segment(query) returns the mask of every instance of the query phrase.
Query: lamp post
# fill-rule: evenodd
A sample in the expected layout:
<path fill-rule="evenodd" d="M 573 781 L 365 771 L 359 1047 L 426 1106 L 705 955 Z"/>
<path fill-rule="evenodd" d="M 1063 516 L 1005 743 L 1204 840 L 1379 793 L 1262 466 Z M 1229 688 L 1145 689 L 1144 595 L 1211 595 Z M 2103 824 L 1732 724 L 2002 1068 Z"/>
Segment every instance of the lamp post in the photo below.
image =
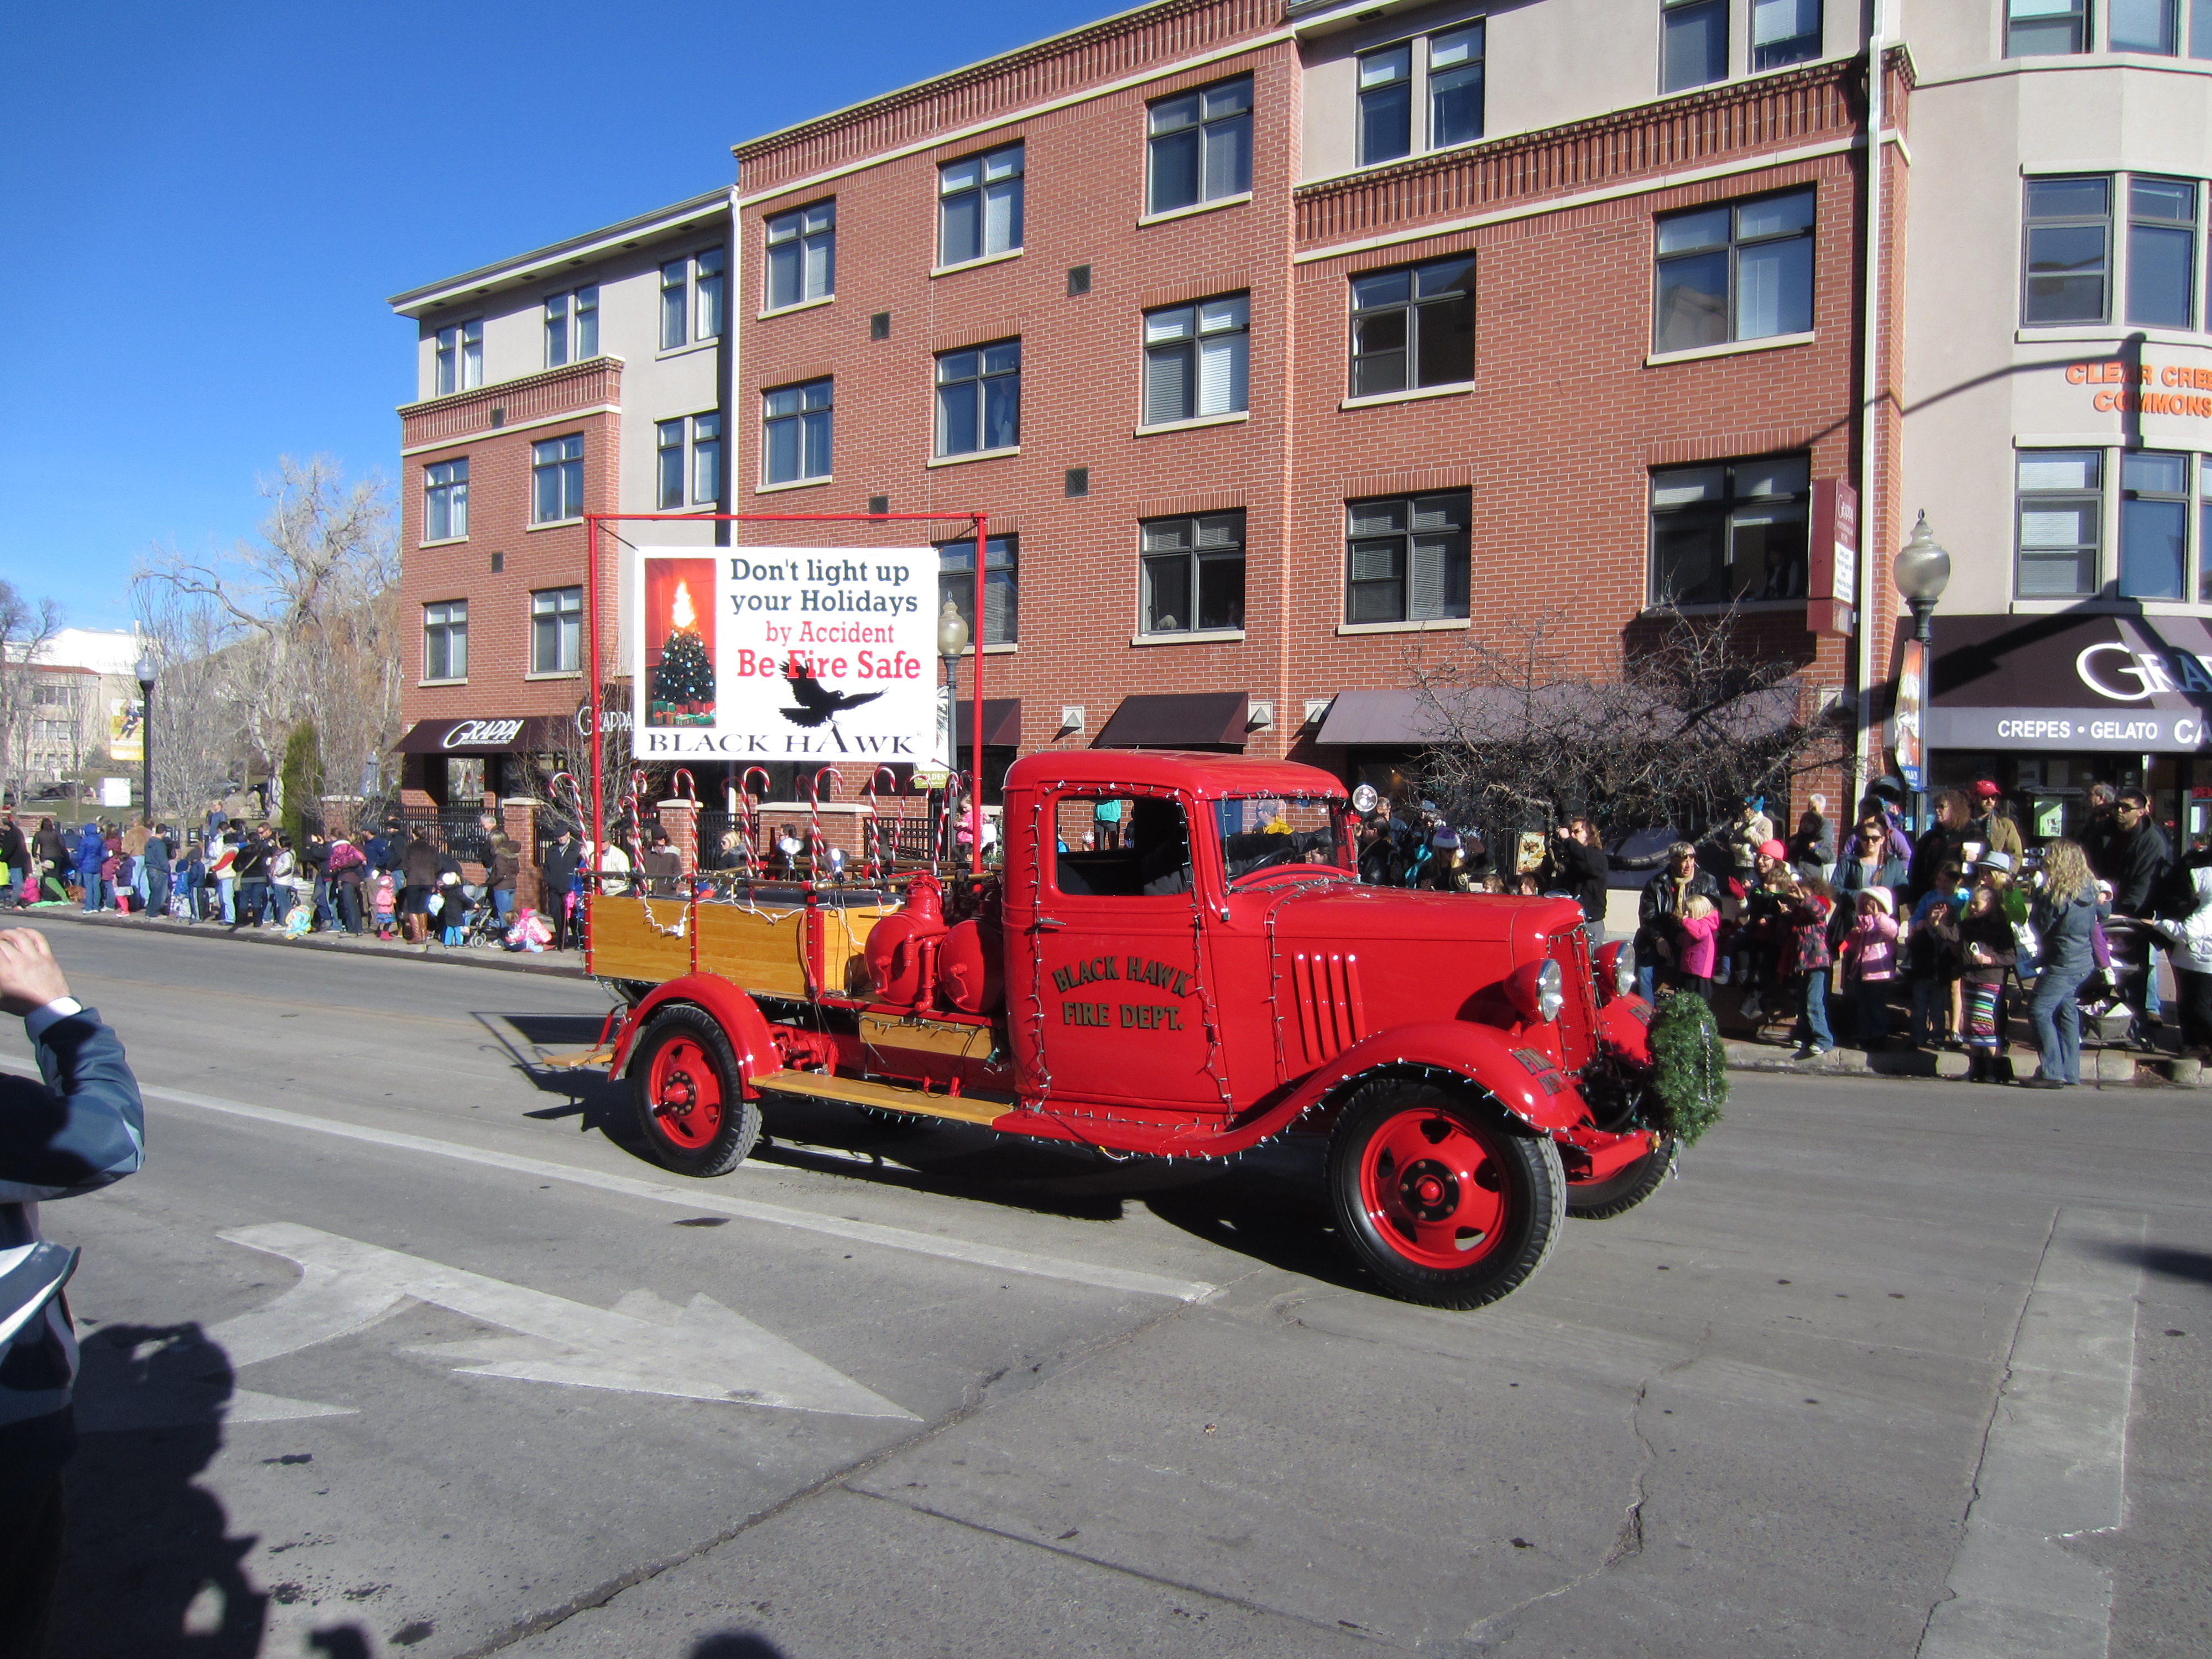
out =
<path fill-rule="evenodd" d="M 937 644 L 945 668 L 948 728 L 948 757 L 957 771 L 957 665 L 969 641 L 969 629 L 952 600 L 944 602 L 938 624 Z M 971 744 L 975 757 L 970 772 L 971 803 L 980 799 L 980 744 Z M 971 807 L 971 870 L 980 870 L 980 826 L 975 823 Z M 981 739 L 980 708 L 977 726 L 970 738 Z"/>
<path fill-rule="evenodd" d="M 149 652 L 142 652 L 134 667 L 134 673 L 142 690 L 142 813 L 144 823 L 150 828 L 154 822 L 154 800 L 151 784 L 153 738 L 152 732 L 153 693 L 156 673 L 156 665 Z"/>
<path fill-rule="evenodd" d="M 1922 511 L 1907 543 L 1895 555 L 1893 566 L 1893 581 L 1914 617 L 1914 641 L 1922 707 L 1929 701 L 1932 651 L 1932 617 L 1951 574 L 1951 555 L 1936 542 L 1925 513 Z M 1906 780 L 1911 788 L 1914 833 L 1925 833 L 1927 799 L 1924 758 L 1916 757 L 1912 775 Z"/>

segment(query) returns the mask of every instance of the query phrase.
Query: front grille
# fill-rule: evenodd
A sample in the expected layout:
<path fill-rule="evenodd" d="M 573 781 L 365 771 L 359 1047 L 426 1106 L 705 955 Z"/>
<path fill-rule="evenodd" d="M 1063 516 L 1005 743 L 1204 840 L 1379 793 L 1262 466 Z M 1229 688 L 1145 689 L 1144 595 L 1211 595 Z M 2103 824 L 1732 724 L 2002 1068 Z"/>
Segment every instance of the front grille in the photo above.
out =
<path fill-rule="evenodd" d="M 1558 1022 L 1566 1070 L 1573 1071 L 1586 1064 L 1595 1052 L 1593 978 L 1587 937 L 1582 927 L 1571 927 L 1553 933 L 1547 940 L 1547 956 L 1559 963 L 1563 979 L 1564 1004 Z"/>
<path fill-rule="evenodd" d="M 1299 1026 L 1308 1066 L 1321 1065 L 1351 1046 L 1367 1032 L 1357 954 L 1303 952 L 1295 953 L 1292 963 L 1295 998 L 1297 1006 Z"/>

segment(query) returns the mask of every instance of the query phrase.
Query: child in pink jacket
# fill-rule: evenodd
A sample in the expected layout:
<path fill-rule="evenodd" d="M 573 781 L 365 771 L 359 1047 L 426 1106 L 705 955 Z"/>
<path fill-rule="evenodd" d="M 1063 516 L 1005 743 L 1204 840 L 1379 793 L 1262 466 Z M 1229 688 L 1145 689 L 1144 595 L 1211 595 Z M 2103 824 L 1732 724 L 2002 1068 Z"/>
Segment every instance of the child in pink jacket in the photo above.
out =
<path fill-rule="evenodd" d="M 1677 970 L 1680 987 L 1698 995 L 1710 1005 L 1717 954 L 1717 935 L 1723 920 L 1713 902 L 1702 895 L 1692 895 L 1677 921 Z"/>
<path fill-rule="evenodd" d="M 1869 1052 L 1879 1052 L 1886 1044 L 1889 984 L 1896 972 L 1899 927 L 1893 915 L 1893 897 L 1889 889 L 1877 886 L 1857 892 L 1856 915 L 1843 943 L 1842 956 L 1845 983 L 1856 986 L 1857 1032 L 1861 1044 Z"/>

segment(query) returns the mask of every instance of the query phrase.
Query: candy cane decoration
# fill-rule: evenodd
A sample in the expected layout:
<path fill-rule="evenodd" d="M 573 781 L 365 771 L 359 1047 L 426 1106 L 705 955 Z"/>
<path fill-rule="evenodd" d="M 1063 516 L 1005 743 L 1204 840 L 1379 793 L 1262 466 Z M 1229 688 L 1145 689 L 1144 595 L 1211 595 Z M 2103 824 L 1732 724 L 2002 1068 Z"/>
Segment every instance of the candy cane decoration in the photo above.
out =
<path fill-rule="evenodd" d="M 672 790 L 678 798 L 685 799 L 696 802 L 698 799 L 694 775 L 686 769 L 678 768 L 672 774 Z"/>
<path fill-rule="evenodd" d="M 811 876 L 818 884 L 823 865 L 824 844 L 818 812 L 821 781 L 826 775 L 842 786 L 842 774 L 835 766 L 826 766 L 817 770 L 810 781 L 810 826 L 809 854 Z"/>
<path fill-rule="evenodd" d="M 866 878 L 872 886 L 880 886 L 884 879 L 884 860 L 878 806 L 878 781 L 889 778 L 896 793 L 898 787 L 896 775 L 888 765 L 879 765 L 871 775 L 866 792 L 867 816 L 866 823 Z"/>
<path fill-rule="evenodd" d="M 765 768 L 751 765 L 745 769 L 739 781 L 738 794 L 744 813 L 742 836 L 744 848 L 748 879 L 757 881 L 761 878 L 759 836 L 759 800 L 763 799 L 772 785 L 772 779 Z M 760 795 L 757 799 L 751 793 L 751 781 L 756 775 L 760 778 Z"/>

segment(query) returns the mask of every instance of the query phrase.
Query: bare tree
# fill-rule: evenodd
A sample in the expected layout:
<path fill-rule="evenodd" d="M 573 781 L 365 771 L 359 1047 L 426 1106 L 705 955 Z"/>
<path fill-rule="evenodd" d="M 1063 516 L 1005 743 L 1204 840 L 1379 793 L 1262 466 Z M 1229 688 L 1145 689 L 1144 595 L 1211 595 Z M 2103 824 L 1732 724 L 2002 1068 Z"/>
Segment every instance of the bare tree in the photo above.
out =
<path fill-rule="evenodd" d="M 1848 756 L 1848 734 L 1826 715 L 1797 659 L 1761 646 L 1746 619 L 1731 611 L 1714 617 L 1667 616 L 1655 636 L 1637 644 L 1613 678 L 1576 674 L 1560 641 L 1561 616 L 1547 614 L 1488 639 L 1471 635 L 1461 653 L 1440 664 L 1415 663 L 1413 686 L 1436 738 L 1418 770 L 1422 787 L 1454 816 L 1497 835 L 1553 824 L 1570 813 L 1587 814 L 1609 834 L 1658 823 L 1693 830 L 1723 819 L 1747 793 L 1784 792 L 1793 779 L 1841 764 Z"/>
<path fill-rule="evenodd" d="M 51 597 L 33 603 L 11 583 L 0 579 L 0 799 L 19 798 L 24 781 L 24 762 L 35 698 L 35 664 L 61 628 L 61 611 Z"/>
<path fill-rule="evenodd" d="M 287 457 L 258 489 L 269 505 L 257 542 L 240 541 L 229 553 L 193 558 L 171 548 L 151 550 L 134 574 L 135 605 L 161 665 L 155 722 L 157 790 L 172 801 L 198 795 L 222 777 L 270 776 L 285 735 L 301 719 L 315 723 L 330 777 L 352 781 L 396 738 L 404 653 L 398 635 L 398 565 L 388 489 L 375 475 L 349 483 L 336 461 L 319 456 L 301 464 Z"/>

